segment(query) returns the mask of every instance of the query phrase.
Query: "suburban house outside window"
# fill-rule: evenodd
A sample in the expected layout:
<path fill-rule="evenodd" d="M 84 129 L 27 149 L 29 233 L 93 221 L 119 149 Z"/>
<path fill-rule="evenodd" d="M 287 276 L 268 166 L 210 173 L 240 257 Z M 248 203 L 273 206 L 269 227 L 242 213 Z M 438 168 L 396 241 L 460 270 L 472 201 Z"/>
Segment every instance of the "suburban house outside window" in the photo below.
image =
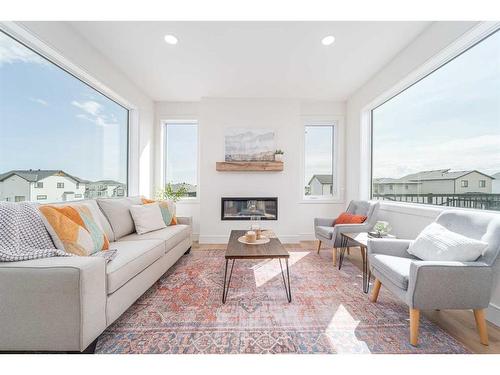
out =
<path fill-rule="evenodd" d="M 495 177 L 500 171 L 500 166 L 497 155 L 500 149 L 500 68 L 500 31 L 497 30 L 426 76 L 371 111 L 372 141 L 372 199 L 413 203 L 500 211 L 500 190 L 494 185 Z"/>
<path fill-rule="evenodd" d="M 101 93 L 78 78 L 3 32 L 0 32 L 0 49 L 2 57 L 0 64 L 0 111 L 2 119 L 0 123 L 0 201 L 35 201 L 42 200 L 56 202 L 101 196 L 109 197 L 126 195 L 128 168 L 128 132 L 129 110 Z"/>
<path fill-rule="evenodd" d="M 163 122 L 164 132 L 164 185 L 169 184 L 174 191 L 184 190 L 183 199 L 193 199 L 198 197 L 198 150 L 199 146 L 198 141 L 198 122 L 193 120 L 187 121 L 178 120 L 168 121 Z"/>
<path fill-rule="evenodd" d="M 303 199 L 308 200 L 323 199 L 330 200 L 335 198 L 338 190 L 335 163 L 335 122 L 331 121 L 310 121 L 305 123 L 304 128 L 304 180 Z"/>

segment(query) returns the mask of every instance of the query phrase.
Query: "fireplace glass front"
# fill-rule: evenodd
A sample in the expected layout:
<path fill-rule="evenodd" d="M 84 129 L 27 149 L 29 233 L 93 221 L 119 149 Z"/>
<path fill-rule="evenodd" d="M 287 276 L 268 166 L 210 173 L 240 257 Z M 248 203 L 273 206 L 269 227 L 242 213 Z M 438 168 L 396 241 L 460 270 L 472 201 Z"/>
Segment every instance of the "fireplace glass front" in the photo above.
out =
<path fill-rule="evenodd" d="M 267 198 L 258 197 L 244 198 L 240 197 L 230 198 L 223 198 L 221 200 L 221 220 L 251 220 L 255 218 L 262 220 L 277 220 L 278 212 L 278 201 L 277 197 Z"/>

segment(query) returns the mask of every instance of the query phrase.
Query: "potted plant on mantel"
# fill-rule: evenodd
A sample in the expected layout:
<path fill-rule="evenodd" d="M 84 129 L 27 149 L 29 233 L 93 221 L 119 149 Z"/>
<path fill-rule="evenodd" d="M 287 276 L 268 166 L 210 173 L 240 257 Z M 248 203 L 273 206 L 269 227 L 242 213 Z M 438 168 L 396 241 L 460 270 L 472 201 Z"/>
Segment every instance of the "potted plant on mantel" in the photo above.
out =
<path fill-rule="evenodd" d="M 284 151 L 283 151 L 279 149 L 277 151 L 276 149 L 274 156 L 274 160 L 278 162 L 283 162 L 283 159 Z"/>

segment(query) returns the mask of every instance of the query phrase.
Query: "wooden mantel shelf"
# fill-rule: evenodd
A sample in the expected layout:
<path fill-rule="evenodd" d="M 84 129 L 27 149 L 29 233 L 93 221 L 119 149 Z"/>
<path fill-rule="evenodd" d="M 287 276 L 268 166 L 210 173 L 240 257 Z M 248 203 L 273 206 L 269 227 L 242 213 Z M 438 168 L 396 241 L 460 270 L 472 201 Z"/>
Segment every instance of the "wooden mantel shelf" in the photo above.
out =
<path fill-rule="evenodd" d="M 270 172 L 283 171 L 283 162 L 279 161 L 250 161 L 246 162 L 237 161 L 233 162 L 216 162 L 216 170 L 223 172 L 251 171 L 259 171 Z"/>

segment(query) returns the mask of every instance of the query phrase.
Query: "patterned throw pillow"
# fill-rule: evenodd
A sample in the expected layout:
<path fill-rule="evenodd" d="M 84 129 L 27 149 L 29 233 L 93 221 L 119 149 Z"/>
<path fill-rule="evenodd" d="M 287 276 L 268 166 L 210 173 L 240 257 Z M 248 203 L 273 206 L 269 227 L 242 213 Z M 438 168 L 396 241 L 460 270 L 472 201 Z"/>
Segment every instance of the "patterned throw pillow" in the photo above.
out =
<path fill-rule="evenodd" d="M 162 200 L 158 201 L 152 200 L 146 198 L 142 198 L 142 204 L 148 204 L 158 202 L 160 207 L 161 213 L 164 221 L 167 226 L 176 225 L 177 223 L 175 202 L 168 200 Z"/>
<path fill-rule="evenodd" d="M 93 212 L 92 206 L 85 204 L 77 204 L 73 205 L 43 205 L 39 207 L 43 219 L 47 229 L 56 247 L 69 253 L 82 256 L 87 256 L 96 252 L 109 249 L 109 241 L 100 224 Z"/>

